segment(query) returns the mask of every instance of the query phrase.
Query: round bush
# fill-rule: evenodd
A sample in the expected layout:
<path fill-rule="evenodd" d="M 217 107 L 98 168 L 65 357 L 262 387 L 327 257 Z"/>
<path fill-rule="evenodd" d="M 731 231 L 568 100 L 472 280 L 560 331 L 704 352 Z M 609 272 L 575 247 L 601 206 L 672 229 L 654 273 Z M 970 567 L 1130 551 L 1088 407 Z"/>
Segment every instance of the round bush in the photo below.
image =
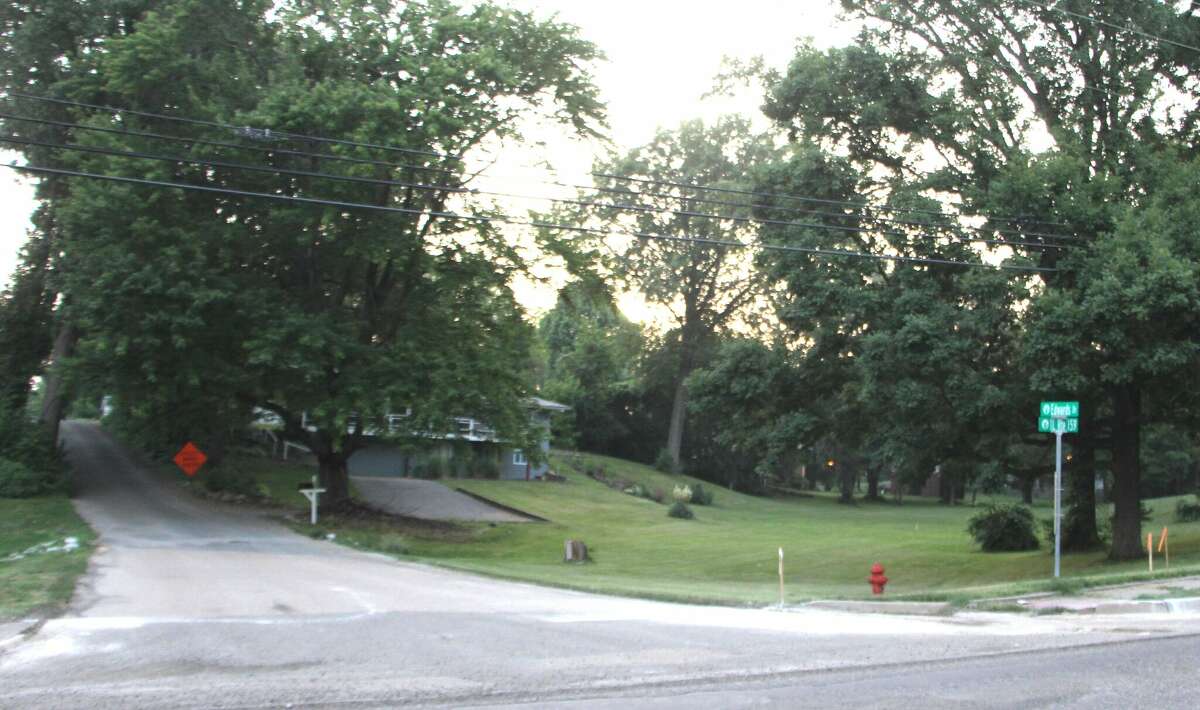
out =
<path fill-rule="evenodd" d="M 687 505 L 680 501 L 676 501 L 668 510 L 668 514 L 670 517 L 683 519 L 691 519 L 695 516 Z"/>
<path fill-rule="evenodd" d="M 1030 509 L 1022 505 L 1006 504 L 988 504 L 968 521 L 967 531 L 979 543 L 984 551 L 1016 551 L 1037 549 L 1039 544 L 1035 531 L 1034 518 Z"/>
<path fill-rule="evenodd" d="M 653 467 L 658 471 L 669 474 L 673 474 L 677 472 L 677 467 L 673 458 L 668 450 L 664 448 L 660 450 L 656 457 Z"/>
<path fill-rule="evenodd" d="M 1194 503 L 1182 499 L 1177 502 L 1176 511 L 1176 517 L 1179 522 L 1189 522 L 1200 521 L 1200 494 L 1196 494 Z"/>

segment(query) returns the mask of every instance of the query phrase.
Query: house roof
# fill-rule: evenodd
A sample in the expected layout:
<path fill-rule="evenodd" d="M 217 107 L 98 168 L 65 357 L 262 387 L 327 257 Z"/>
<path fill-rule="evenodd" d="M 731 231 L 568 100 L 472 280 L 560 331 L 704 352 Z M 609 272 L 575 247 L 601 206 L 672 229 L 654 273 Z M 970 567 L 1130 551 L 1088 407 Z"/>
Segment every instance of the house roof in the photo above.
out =
<path fill-rule="evenodd" d="M 559 403 L 538 397 L 529 397 L 527 401 L 535 408 L 555 412 L 563 412 L 572 410 L 570 406 Z"/>

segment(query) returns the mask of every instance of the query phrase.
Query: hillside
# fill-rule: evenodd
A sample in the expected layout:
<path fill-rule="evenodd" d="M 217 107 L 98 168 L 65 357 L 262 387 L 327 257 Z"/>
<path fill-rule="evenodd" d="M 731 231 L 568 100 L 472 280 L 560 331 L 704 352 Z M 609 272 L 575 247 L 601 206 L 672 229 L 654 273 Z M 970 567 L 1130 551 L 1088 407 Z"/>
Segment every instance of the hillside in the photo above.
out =
<path fill-rule="evenodd" d="M 965 533 L 966 521 L 976 510 L 968 506 L 947 507 L 929 500 L 907 498 L 903 506 L 875 502 L 846 507 L 825 496 L 774 501 L 715 488 L 714 506 L 694 506 L 695 520 L 668 518 L 666 506 L 614 490 L 584 475 L 584 469 L 602 467 L 611 475 L 668 493 L 678 483 L 699 483 L 685 476 L 669 476 L 639 464 L 598 456 L 557 456 L 551 461 L 566 482 L 446 481 L 451 485 L 548 519 L 549 523 L 484 526 L 467 542 L 412 541 L 412 554 L 455 567 L 504 576 L 599 591 L 704 600 L 762 603 L 778 600 L 777 548 L 785 549 L 785 576 L 789 600 L 816 597 L 869 597 L 865 578 L 872 563 L 883 562 L 891 581 L 887 595 L 948 596 L 1050 577 L 1051 548 L 1019 553 L 981 553 Z M 1200 523 L 1173 524 L 1174 498 L 1147 501 L 1155 513 L 1146 530 L 1170 526 L 1174 568 L 1200 564 Z M 1099 553 L 1064 556 L 1063 575 L 1114 575 L 1145 570 L 1144 563 L 1111 564 Z M 570 538 L 585 540 L 596 559 L 588 565 L 568 565 L 561 562 L 563 540 Z M 1038 518 L 1050 518 L 1050 508 L 1038 507 Z"/>

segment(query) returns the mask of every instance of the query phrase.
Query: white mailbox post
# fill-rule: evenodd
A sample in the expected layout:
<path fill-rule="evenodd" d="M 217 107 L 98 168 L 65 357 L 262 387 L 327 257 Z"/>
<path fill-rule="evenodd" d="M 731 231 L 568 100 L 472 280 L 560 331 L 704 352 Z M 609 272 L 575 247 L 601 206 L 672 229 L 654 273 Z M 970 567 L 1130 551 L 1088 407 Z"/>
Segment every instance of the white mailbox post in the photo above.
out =
<path fill-rule="evenodd" d="M 317 476 L 313 475 L 310 488 L 302 488 L 298 491 L 309 500 L 311 505 L 311 524 L 316 525 L 318 517 L 318 495 L 326 491 L 326 489 L 318 487 Z"/>

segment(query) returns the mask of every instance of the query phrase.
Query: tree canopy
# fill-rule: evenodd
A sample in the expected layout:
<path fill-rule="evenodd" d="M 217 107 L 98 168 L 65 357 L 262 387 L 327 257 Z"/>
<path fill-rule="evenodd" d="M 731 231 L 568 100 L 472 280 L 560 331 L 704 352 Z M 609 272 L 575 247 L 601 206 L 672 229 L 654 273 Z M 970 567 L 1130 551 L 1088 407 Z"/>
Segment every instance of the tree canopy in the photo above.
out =
<path fill-rule="evenodd" d="M 445 431 L 449 418 L 466 414 L 482 418 L 519 443 L 532 436 L 523 400 L 532 331 L 511 292 L 511 278 L 524 267 L 507 238 L 486 222 L 438 216 L 466 206 L 464 156 L 486 140 L 518 139 L 521 119 L 539 115 L 574 132 L 593 133 L 605 118 L 586 67 L 599 53 L 570 26 L 482 2 L 466 10 L 446 0 L 419 3 L 338 1 L 267 3 L 179 0 L 138 16 L 133 30 L 86 54 L 72 79 L 41 88 L 73 99 L 147 112 L 137 113 L 71 108 L 71 122 L 105 130 L 70 129 L 70 140 L 97 150 L 81 153 L 55 152 L 58 164 L 97 174 L 158 180 L 193 190 L 80 180 L 55 204 L 63 219 L 64 314 L 80 327 L 79 366 L 107 369 L 117 400 L 144 423 L 161 423 L 159 438 L 176 438 L 182 429 L 209 435 L 255 405 L 278 413 L 291 436 L 313 449 L 334 502 L 347 498 L 346 459 L 389 412 L 412 410 L 408 431 Z M 377 210 L 292 201 L 292 197 L 377 205 Z M 150 114 L 186 118 L 183 125 Z M 233 192 L 273 194 L 280 200 Z"/>

